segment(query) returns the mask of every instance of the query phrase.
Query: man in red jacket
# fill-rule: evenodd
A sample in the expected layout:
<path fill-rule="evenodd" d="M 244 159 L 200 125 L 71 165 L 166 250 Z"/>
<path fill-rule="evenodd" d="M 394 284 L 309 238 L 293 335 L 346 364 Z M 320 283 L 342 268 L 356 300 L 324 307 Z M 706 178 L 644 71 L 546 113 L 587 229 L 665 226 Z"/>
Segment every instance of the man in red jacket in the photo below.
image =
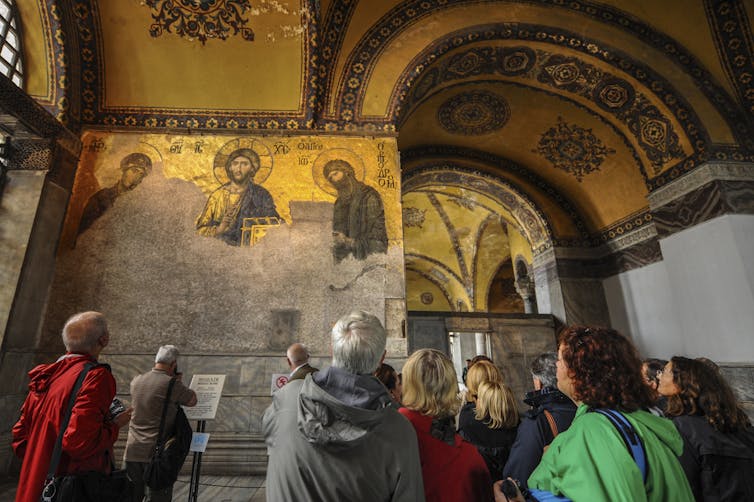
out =
<path fill-rule="evenodd" d="M 62 337 L 67 352 L 54 363 L 39 365 L 30 371 L 29 393 L 23 405 L 20 418 L 13 428 L 13 450 L 23 461 L 15 502 L 39 502 L 54 448 L 72 389 L 79 374 L 87 362 L 94 362 L 110 340 L 105 317 L 97 312 L 83 312 L 75 315 L 68 320 L 63 328 Z M 63 437 L 61 457 L 57 469 L 57 476 L 87 471 L 109 472 L 111 468 L 113 445 L 117 438 L 119 429 L 130 421 L 131 409 L 127 410 L 112 418 L 109 410 L 117 386 L 108 366 L 100 365 L 91 369 L 86 375 L 72 411 L 70 421 Z"/>

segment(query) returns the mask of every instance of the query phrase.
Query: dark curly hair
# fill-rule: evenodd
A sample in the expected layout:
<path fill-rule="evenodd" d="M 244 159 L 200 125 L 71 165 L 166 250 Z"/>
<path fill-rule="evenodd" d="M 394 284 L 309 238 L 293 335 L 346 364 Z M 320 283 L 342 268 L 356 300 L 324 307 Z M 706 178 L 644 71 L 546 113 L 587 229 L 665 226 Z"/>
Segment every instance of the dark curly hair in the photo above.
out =
<path fill-rule="evenodd" d="M 560 336 L 561 357 L 568 368 L 573 387 L 573 399 L 584 403 L 593 408 L 609 408 L 629 412 L 651 406 L 654 398 L 650 389 L 643 381 L 641 371 L 642 363 L 635 348 L 630 341 L 613 329 L 598 327 L 572 326 L 564 329 Z"/>
<path fill-rule="evenodd" d="M 712 427 L 723 433 L 741 431 L 750 425 L 750 421 L 745 413 L 740 407 L 730 386 L 721 374 L 703 361 L 677 356 L 673 356 L 670 361 L 673 375 L 673 381 L 680 391 L 676 394 L 668 396 L 665 414 L 670 417 L 685 415 L 703 415 Z"/>
<path fill-rule="evenodd" d="M 385 386 L 389 390 L 395 389 L 398 379 L 397 373 L 392 366 L 391 366 L 383 362 L 378 369 L 374 372 L 374 376 L 376 376 Z"/>

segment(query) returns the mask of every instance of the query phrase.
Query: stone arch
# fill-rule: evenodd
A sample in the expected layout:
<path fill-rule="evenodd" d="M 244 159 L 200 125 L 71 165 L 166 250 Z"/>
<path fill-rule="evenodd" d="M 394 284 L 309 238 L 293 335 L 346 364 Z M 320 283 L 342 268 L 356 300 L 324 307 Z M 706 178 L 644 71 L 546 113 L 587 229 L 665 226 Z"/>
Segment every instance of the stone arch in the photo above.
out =
<path fill-rule="evenodd" d="M 358 112 L 364 96 L 364 92 L 376 62 L 388 44 L 417 22 L 438 11 L 479 2 L 475 0 L 415 0 L 402 3 L 389 11 L 367 31 L 351 52 L 345 64 L 345 72 L 340 80 L 341 84 L 338 88 L 328 88 L 325 99 L 337 105 L 336 119 L 341 127 L 361 123 L 394 131 L 394 117 L 390 114 L 386 120 L 377 121 L 360 119 Z M 728 125 L 742 144 L 748 144 L 752 142 L 745 115 L 705 67 L 679 43 L 629 14 L 617 8 L 582 0 L 575 2 L 562 2 L 555 0 L 545 0 L 545 4 L 552 8 L 573 11 L 624 31 L 663 53 L 699 84 L 700 89 L 715 109 L 728 119 Z M 531 40 L 554 43 L 573 47 L 585 52 L 601 47 L 599 41 L 591 40 L 561 30 L 548 40 L 538 35 L 541 30 L 550 30 L 549 26 L 537 26 L 518 23 L 507 23 L 500 26 L 509 33 L 508 38 L 527 37 Z M 681 96 L 668 83 L 656 78 L 653 71 L 625 54 L 615 57 L 615 49 L 611 47 L 605 54 L 605 61 L 616 68 L 617 73 L 629 73 L 643 81 L 653 74 L 652 83 L 659 102 L 663 102 L 661 93 L 670 93 L 676 103 Z M 443 38 L 446 42 L 463 44 L 465 40 L 461 34 L 452 34 Z M 468 38 L 473 31 L 486 36 L 485 30 L 489 31 L 489 26 L 481 29 L 477 27 L 465 30 Z M 413 64 L 408 66 L 407 73 L 422 72 L 423 66 Z M 683 115 L 689 115 L 690 107 L 684 106 Z M 697 120 L 693 124 L 698 127 L 702 125 Z M 526 0 L 519 0 L 523 4 L 532 3 Z M 498 0 L 487 0 L 492 4 Z M 400 88 L 396 94 L 401 95 Z"/>
<path fill-rule="evenodd" d="M 456 163 L 450 162 L 438 162 L 431 165 L 414 170 L 403 179 L 402 186 L 403 194 L 425 187 L 435 185 L 445 185 L 458 186 L 478 191 L 498 202 L 513 218 L 513 223 L 530 244 L 535 253 L 540 252 L 553 247 L 553 234 L 552 225 L 548 218 L 521 188 L 512 183 L 494 176 L 473 171 Z"/>
<path fill-rule="evenodd" d="M 465 82 L 470 75 L 531 88 L 566 100 L 598 116 L 623 136 L 635 152 L 641 152 L 646 160 L 640 162 L 645 177 L 653 177 L 675 165 L 681 164 L 692 155 L 706 151 L 711 145 L 710 135 L 690 105 L 657 73 L 623 54 L 601 48 L 592 54 L 587 47 L 601 47 L 593 41 L 583 40 L 573 34 L 549 28 L 543 33 L 553 35 L 543 41 L 554 50 L 535 50 L 518 42 L 544 42 L 536 38 L 537 31 L 546 29 L 538 26 L 517 26 L 517 30 L 501 25 L 481 25 L 446 35 L 425 49 L 411 61 L 393 88 L 386 120 L 399 126 L 407 114 L 434 91 L 453 81 Z M 598 70 L 593 64 L 594 59 L 614 67 L 614 74 Z M 478 44 L 447 59 L 441 56 L 471 44 Z M 625 74 L 642 83 L 643 87 L 635 87 L 626 79 Z M 550 42 L 556 35 L 562 36 L 563 42 Z M 570 40 L 579 41 L 575 48 L 566 44 Z M 522 32 L 531 34 L 525 38 L 517 36 Z M 586 82 L 573 83 L 577 76 Z M 616 58 L 624 68 L 616 67 Z M 356 107 L 350 114 L 355 115 Z"/>

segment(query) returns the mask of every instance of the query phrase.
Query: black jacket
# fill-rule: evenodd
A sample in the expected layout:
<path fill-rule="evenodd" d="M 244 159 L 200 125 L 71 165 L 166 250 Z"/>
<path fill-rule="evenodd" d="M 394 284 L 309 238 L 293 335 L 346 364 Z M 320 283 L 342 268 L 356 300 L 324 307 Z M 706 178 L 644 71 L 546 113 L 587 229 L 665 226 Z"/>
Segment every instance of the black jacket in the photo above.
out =
<path fill-rule="evenodd" d="M 484 422 L 475 419 L 475 405 L 471 403 L 466 403 L 461 410 L 459 416 L 458 433 L 462 438 L 475 446 L 485 461 L 493 481 L 502 478 L 502 472 L 512 445 L 516 437 L 517 428 L 490 429 Z"/>
<path fill-rule="evenodd" d="M 526 486 L 528 478 L 539 463 L 542 456 L 544 447 L 552 442 L 553 434 L 544 412 L 545 408 L 551 413 L 555 421 L 559 433 L 567 429 L 573 420 L 576 410 L 575 404 L 566 396 L 558 390 L 550 387 L 546 387 L 541 390 L 527 392 L 524 402 L 530 405 L 531 409 L 525 413 L 519 426 L 517 435 L 503 472 L 504 477 L 511 477 L 518 480 L 522 486 Z"/>
<path fill-rule="evenodd" d="M 734 433 L 723 433 L 716 430 L 709 424 L 704 416 L 684 415 L 671 418 L 684 440 L 684 449 L 680 460 L 688 479 L 696 500 L 705 502 L 742 501 L 754 501 L 754 428 L 750 427 L 746 430 Z"/>

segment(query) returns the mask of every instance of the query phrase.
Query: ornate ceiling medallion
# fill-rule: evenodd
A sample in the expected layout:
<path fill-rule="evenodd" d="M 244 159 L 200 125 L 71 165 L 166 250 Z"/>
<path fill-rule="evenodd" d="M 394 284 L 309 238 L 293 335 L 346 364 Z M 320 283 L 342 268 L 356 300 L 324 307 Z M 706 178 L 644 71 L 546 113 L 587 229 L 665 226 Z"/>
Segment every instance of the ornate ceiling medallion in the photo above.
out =
<path fill-rule="evenodd" d="M 150 35 L 155 38 L 160 36 L 165 32 L 173 32 L 182 37 L 190 39 L 197 39 L 205 44 L 208 39 L 219 39 L 224 40 L 230 35 L 240 35 L 245 40 L 254 41 L 254 32 L 246 26 L 248 21 L 244 16 L 251 7 L 250 0 L 146 0 L 146 4 L 152 9 L 152 17 L 154 22 L 150 27 Z"/>
<path fill-rule="evenodd" d="M 420 209 L 416 207 L 403 207 L 402 214 L 404 227 L 408 228 L 412 227 L 423 228 L 425 217 L 426 209 Z"/>
<path fill-rule="evenodd" d="M 587 129 L 571 124 L 567 124 L 562 117 L 558 117 L 558 124 L 543 133 L 539 141 L 537 148 L 532 151 L 543 156 L 551 162 L 555 168 L 561 169 L 575 176 L 580 183 L 584 176 L 594 171 L 598 171 L 606 156 L 616 152 L 614 149 L 607 147 L 593 134 L 591 129 Z"/>
<path fill-rule="evenodd" d="M 489 133 L 500 129 L 506 124 L 510 117 L 510 112 L 507 102 L 501 97 L 492 93 L 479 91 L 460 94 L 449 99 L 440 106 L 438 112 L 438 119 L 442 127 L 449 132 L 466 135 L 480 135 Z"/>

